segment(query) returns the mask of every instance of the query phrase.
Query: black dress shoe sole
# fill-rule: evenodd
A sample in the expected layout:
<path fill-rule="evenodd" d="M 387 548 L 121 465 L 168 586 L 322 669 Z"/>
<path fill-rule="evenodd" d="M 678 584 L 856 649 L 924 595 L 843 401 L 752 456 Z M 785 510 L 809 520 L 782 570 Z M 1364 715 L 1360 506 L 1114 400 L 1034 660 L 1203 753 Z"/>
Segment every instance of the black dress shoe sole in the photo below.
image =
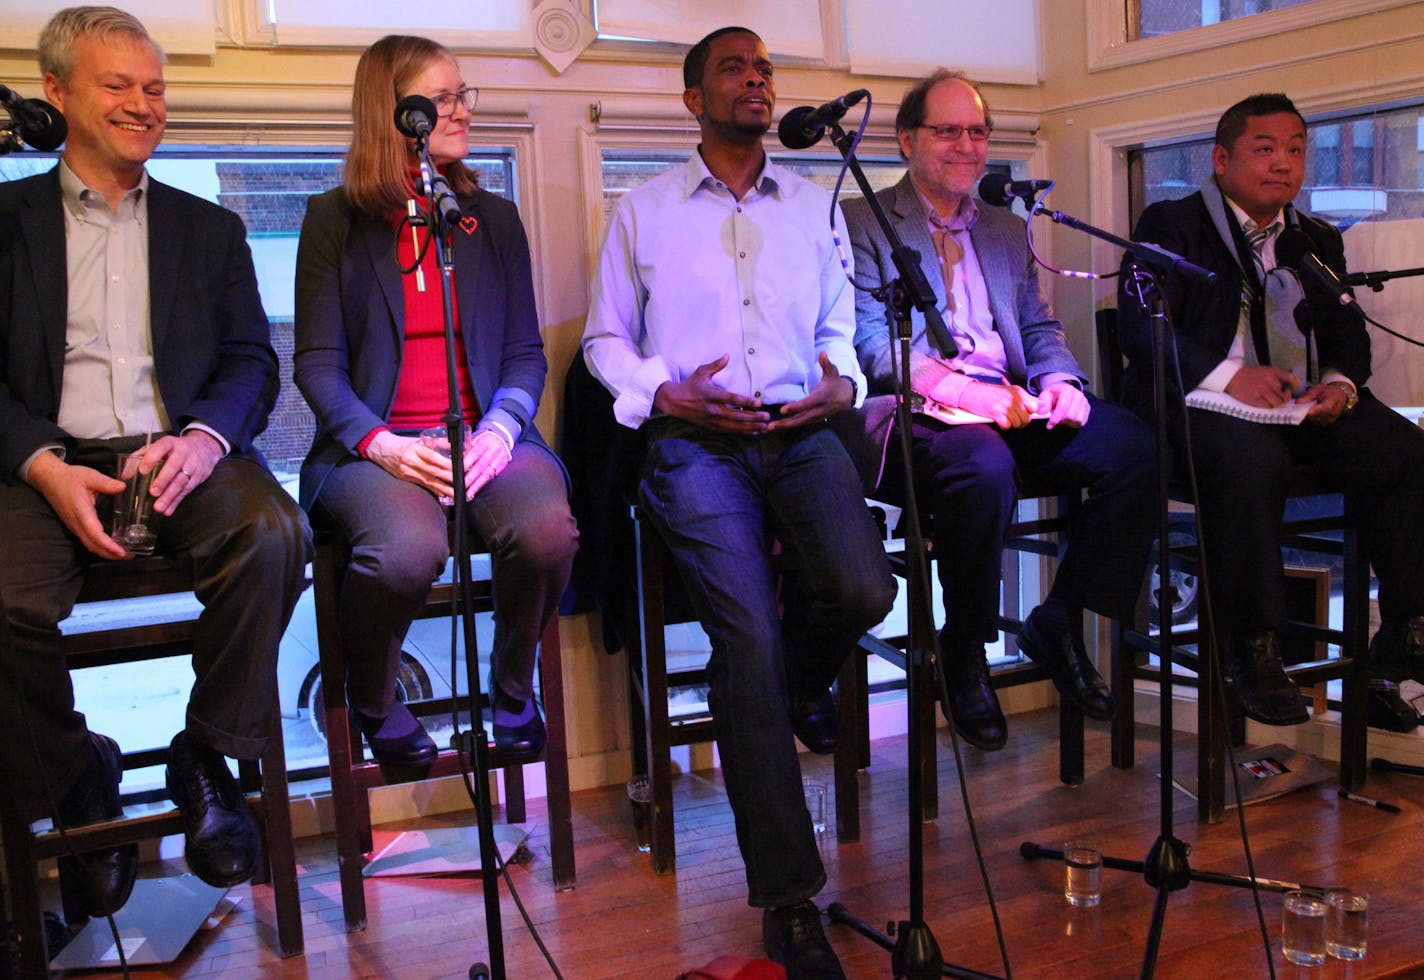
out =
<path fill-rule="evenodd" d="M 1001 739 L 993 740 L 987 740 L 977 733 L 962 726 L 955 722 L 953 728 L 959 738 L 976 748 L 986 751 L 997 751 L 1003 749 L 1007 743 L 1007 731 Z"/>
<path fill-rule="evenodd" d="M 1288 727 L 1306 723 L 1310 720 L 1309 712 L 1302 707 L 1297 711 L 1293 710 L 1288 706 L 1273 706 L 1275 710 L 1268 712 L 1252 706 L 1250 702 L 1242 698 L 1244 712 L 1247 717 L 1262 724 L 1278 727 Z"/>

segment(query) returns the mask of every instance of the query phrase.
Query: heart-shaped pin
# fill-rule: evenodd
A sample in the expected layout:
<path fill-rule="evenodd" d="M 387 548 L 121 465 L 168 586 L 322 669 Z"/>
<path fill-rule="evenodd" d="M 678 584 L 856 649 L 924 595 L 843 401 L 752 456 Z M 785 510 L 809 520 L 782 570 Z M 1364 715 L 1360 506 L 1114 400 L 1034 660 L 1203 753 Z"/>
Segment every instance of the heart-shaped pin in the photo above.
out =
<path fill-rule="evenodd" d="M 459 224 L 463 231 L 468 235 L 473 234 L 478 227 L 478 220 L 473 217 L 467 216 L 461 218 Z"/>

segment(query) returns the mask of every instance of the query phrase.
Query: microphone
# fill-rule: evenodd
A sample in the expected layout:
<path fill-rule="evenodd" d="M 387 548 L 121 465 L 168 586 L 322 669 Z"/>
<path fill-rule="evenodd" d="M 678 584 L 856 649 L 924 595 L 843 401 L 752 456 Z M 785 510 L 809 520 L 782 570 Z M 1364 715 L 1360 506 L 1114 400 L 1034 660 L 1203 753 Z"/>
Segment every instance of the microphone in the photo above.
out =
<path fill-rule="evenodd" d="M 1003 207 L 1010 207 L 1015 198 L 1024 198 L 1026 202 L 1040 191 L 1052 188 L 1055 182 L 1049 180 L 1015 180 L 1007 179 L 1000 174 L 986 174 L 978 186 L 979 198 L 988 204 Z"/>
<path fill-rule="evenodd" d="M 401 99 L 395 108 L 394 117 L 396 128 L 404 135 L 412 139 L 422 139 L 428 136 L 432 130 L 438 115 L 435 105 L 430 99 L 419 95 L 410 95 Z"/>
<path fill-rule="evenodd" d="M 67 135 L 67 124 L 65 118 L 55 107 L 41 99 L 23 99 L 11 89 L 0 83 L 0 103 L 9 112 L 16 135 L 27 144 L 37 150 L 50 151 L 60 147 Z"/>
<path fill-rule="evenodd" d="M 869 96 L 869 92 L 864 89 L 857 89 L 839 98 L 818 107 L 803 106 L 792 109 L 783 117 L 778 127 L 778 136 L 782 144 L 790 149 L 797 150 L 811 147 L 821 139 L 828 124 L 838 121 L 851 107 Z"/>
<path fill-rule="evenodd" d="M 1340 305 L 1364 316 L 1364 312 L 1333 270 L 1323 263 L 1314 251 L 1314 243 L 1298 226 L 1288 225 L 1277 236 L 1275 247 L 1277 264 L 1302 273 Z"/>
<path fill-rule="evenodd" d="M 447 226 L 455 226 L 462 218 L 460 207 L 445 177 L 438 173 L 433 173 L 431 177 L 433 206 Z"/>

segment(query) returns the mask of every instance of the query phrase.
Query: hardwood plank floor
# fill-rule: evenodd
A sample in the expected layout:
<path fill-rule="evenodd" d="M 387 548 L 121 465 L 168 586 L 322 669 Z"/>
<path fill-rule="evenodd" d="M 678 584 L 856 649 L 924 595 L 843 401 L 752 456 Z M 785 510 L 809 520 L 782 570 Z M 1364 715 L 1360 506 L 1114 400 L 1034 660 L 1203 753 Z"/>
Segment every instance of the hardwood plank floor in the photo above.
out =
<path fill-rule="evenodd" d="M 1028 839 L 1056 848 L 1068 839 L 1094 839 L 1111 855 L 1140 861 L 1159 833 L 1157 731 L 1139 727 L 1136 768 L 1122 772 L 1109 767 L 1107 727 L 1090 724 L 1087 739 L 1089 777 L 1081 788 L 1057 782 L 1056 713 L 1014 716 L 1008 748 L 990 755 L 965 747 L 967 779 L 1015 978 L 1137 977 L 1150 922 L 1153 892 L 1138 875 L 1105 869 L 1101 907 L 1075 910 L 1062 899 L 1062 864 L 1021 859 L 1018 844 Z M 541 801 L 530 803 L 532 860 L 511 869 L 519 894 L 565 978 L 669 978 L 722 954 L 760 956 L 760 916 L 745 905 L 745 886 L 728 807 L 715 772 L 683 775 L 676 785 L 678 874 L 659 878 L 635 849 L 622 786 L 579 792 L 573 801 L 579 887 L 568 893 L 553 892 Z M 329 837 L 298 842 L 307 953 L 288 961 L 277 958 L 271 892 L 265 887 L 234 889 L 243 902 L 216 930 L 201 934 L 171 969 L 142 971 L 143 977 L 464 977 L 470 962 L 487 958 L 481 887 L 476 877 L 368 880 L 369 927 L 358 935 L 344 933 L 333 844 Z M 1370 953 L 1362 963 L 1305 970 L 1283 962 L 1279 950 L 1280 895 L 1261 895 L 1279 978 L 1424 977 L 1424 912 L 1418 894 L 1424 778 L 1373 774 L 1364 793 L 1398 803 L 1404 812 L 1394 815 L 1337 799 L 1333 784 L 1297 792 L 1246 809 L 1258 875 L 1371 892 Z M 861 776 L 864 835 L 859 843 L 839 845 L 831 832 L 823 847 L 829 881 L 818 901 L 837 901 L 876 926 L 908 914 L 905 739 L 874 742 L 871 768 Z M 1003 974 L 990 915 L 969 841 L 947 734 L 940 732 L 940 818 L 925 825 L 925 916 L 949 962 L 989 973 Z M 1195 883 L 1170 897 L 1156 976 L 1165 978 L 1268 976 L 1249 890 Z M 1235 817 L 1215 827 L 1196 823 L 1194 800 L 1176 793 L 1175 834 L 1192 846 L 1192 868 L 1245 873 Z M 510 979 L 552 976 L 502 887 L 506 967 Z M 840 924 L 827 929 L 851 978 L 890 977 L 889 954 Z M 832 785 L 830 760 L 802 755 L 805 772 Z M 1186 765 L 1194 742 L 1182 736 L 1176 749 Z M 404 827 L 377 827 L 378 847 Z M 426 825 L 469 822 L 454 817 L 422 821 Z"/>

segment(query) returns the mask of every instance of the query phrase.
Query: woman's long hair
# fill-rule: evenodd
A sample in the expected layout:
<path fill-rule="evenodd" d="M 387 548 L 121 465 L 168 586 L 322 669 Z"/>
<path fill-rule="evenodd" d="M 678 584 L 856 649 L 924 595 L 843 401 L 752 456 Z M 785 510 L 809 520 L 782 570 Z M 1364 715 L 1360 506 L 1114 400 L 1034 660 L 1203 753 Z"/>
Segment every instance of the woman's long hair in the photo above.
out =
<path fill-rule="evenodd" d="M 358 61 L 353 86 L 353 142 L 346 156 L 344 187 L 353 205 L 360 210 L 381 217 L 402 209 L 411 195 L 412 141 L 400 134 L 394 124 L 394 112 L 399 99 L 410 93 L 408 87 L 436 59 L 455 59 L 446 47 L 421 36 L 389 35 L 369 46 Z M 458 160 L 444 171 L 452 189 L 458 196 L 473 193 L 478 176 Z"/>

